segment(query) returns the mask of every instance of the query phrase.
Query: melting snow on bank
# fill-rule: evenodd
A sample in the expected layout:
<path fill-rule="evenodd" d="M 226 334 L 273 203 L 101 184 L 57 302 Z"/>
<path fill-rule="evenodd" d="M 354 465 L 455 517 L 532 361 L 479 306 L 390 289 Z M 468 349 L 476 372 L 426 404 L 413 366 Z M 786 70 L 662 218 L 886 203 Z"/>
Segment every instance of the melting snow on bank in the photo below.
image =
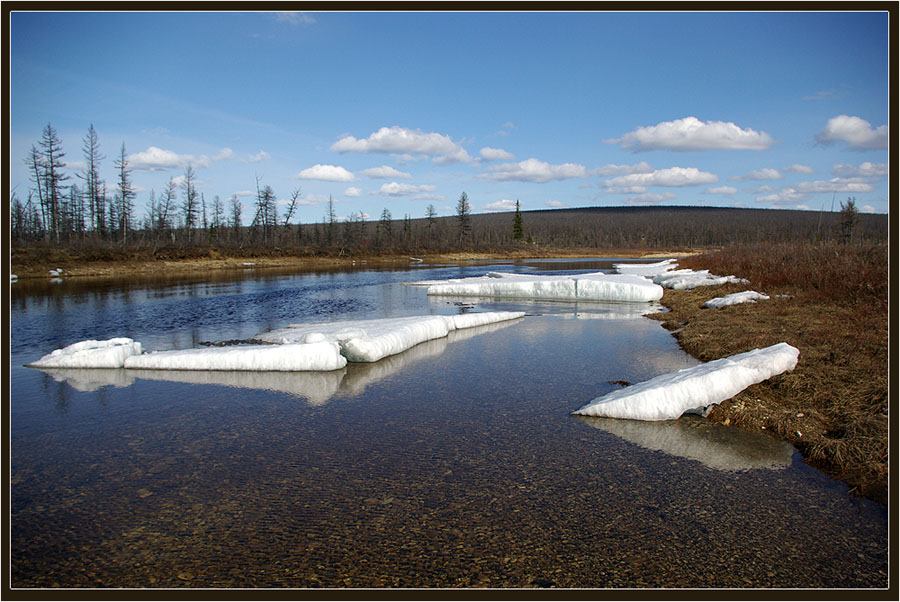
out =
<path fill-rule="evenodd" d="M 637 264 L 627 263 L 613 264 L 613 268 L 620 274 L 636 275 L 644 277 L 665 288 L 676 290 L 683 290 L 692 289 L 701 286 L 714 286 L 728 283 L 749 284 L 747 280 L 731 276 L 718 276 L 710 274 L 708 270 L 695 271 L 688 269 L 675 269 L 677 265 L 672 258 L 659 262 L 648 264 Z"/>
<path fill-rule="evenodd" d="M 573 414 L 654 421 L 676 419 L 685 413 L 702 413 L 710 406 L 729 399 L 747 387 L 787 371 L 793 370 L 798 360 L 799 350 L 785 342 L 761 349 L 757 349 L 660 376 L 638 384 L 614 391 L 591 401 Z"/>
<path fill-rule="evenodd" d="M 450 331 L 515 319 L 523 316 L 525 312 L 484 312 L 449 316 L 422 316 L 360 321 L 349 321 L 319 324 L 300 324 L 257 336 L 261 344 L 211 348 L 175 350 L 143 353 L 141 344 L 129 338 L 116 338 L 104 341 L 83 341 L 52 352 L 28 365 L 37 368 L 130 368 L 184 370 L 292 371 L 327 371 L 343 368 L 348 362 L 375 362 L 384 357 L 402 352 L 422 342 L 447 336 Z"/>

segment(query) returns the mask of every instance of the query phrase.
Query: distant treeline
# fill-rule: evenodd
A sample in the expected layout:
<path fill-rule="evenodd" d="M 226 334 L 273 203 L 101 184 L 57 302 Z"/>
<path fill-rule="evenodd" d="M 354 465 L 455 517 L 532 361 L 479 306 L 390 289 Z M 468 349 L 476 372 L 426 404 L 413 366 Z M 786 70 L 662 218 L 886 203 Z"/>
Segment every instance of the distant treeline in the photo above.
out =
<path fill-rule="evenodd" d="M 275 192 L 257 178 L 255 200 L 245 208 L 236 194 L 226 201 L 215 196 L 209 200 L 197 190 L 195 170 L 189 165 L 181 178 L 171 178 L 159 195 L 151 191 L 145 215 L 135 215 L 135 191 L 124 143 L 115 159 L 116 181 L 110 186 L 98 176 L 102 159 L 97 134 L 92 125 L 82 140 L 83 170 L 74 174 L 66 173 L 62 143 L 49 123 L 25 160 L 32 182 L 24 200 L 13 190 L 10 200 L 10 236 L 13 246 L 37 243 L 51 247 L 85 249 L 183 250 L 209 247 L 244 250 L 287 249 L 306 254 L 343 254 L 408 252 L 499 251 L 535 246 L 558 249 L 573 248 L 642 249 L 716 247 L 730 244 L 797 240 L 886 241 L 889 223 L 886 215 L 858 214 L 854 198 L 840 203 L 841 212 L 691 207 L 604 207 L 520 212 L 517 201 L 515 212 L 472 215 L 466 192 L 461 193 L 454 216 L 438 217 L 433 205 L 426 207 L 423 217 L 395 219 L 386 207 L 378 220 L 366 219 L 361 212 L 342 220 L 336 218 L 333 201 L 329 199 L 321 223 L 292 223 L 301 190 L 294 190 L 284 211 L 278 211 Z M 244 226 L 244 211 L 253 221 Z"/>
<path fill-rule="evenodd" d="M 841 241 L 847 232 L 842 231 L 842 213 L 788 210 L 660 206 L 656 207 L 604 207 L 527 211 L 519 212 L 518 225 L 515 212 L 467 215 L 468 223 L 464 224 L 459 216 L 392 219 L 388 210 L 376 221 L 354 216 L 347 220 L 329 220 L 328 215 L 320 222 L 300 224 L 287 223 L 246 226 L 212 224 L 189 233 L 183 228 L 168 228 L 162 232 L 149 227 L 135 230 L 126 241 L 103 241 L 94 236 L 71 236 L 55 246 L 84 249 L 102 247 L 126 248 L 156 251 L 211 247 L 227 250 L 273 249 L 319 255 L 355 255 L 369 253 L 437 253 L 459 251 L 501 251 L 542 247 L 554 249 L 650 249 L 705 248 L 760 242 L 823 241 Z M 888 238 L 888 216 L 883 214 L 858 214 L 852 233 L 853 242 L 882 242 Z M 28 245 L 29 238 L 18 233 L 13 225 L 13 245 Z M 37 236 L 32 241 L 53 246 L 53 242 Z"/>

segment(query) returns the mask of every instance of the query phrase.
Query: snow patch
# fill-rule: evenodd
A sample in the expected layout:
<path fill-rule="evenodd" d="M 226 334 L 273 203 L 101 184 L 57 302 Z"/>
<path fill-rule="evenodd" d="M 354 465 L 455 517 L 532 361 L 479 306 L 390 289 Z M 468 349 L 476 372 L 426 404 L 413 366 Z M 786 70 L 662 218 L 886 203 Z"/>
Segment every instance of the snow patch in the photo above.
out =
<path fill-rule="evenodd" d="M 649 277 L 662 273 L 674 268 L 676 264 L 674 259 L 667 259 L 653 263 L 623 263 L 613 264 L 613 267 L 618 273 L 639 275 Z"/>
<path fill-rule="evenodd" d="M 719 308 L 744 303 L 755 303 L 756 299 L 765 300 L 771 299 L 769 296 L 753 291 L 744 291 L 710 299 L 704 303 L 704 308 Z"/>
<path fill-rule="evenodd" d="M 594 399 L 573 414 L 654 421 L 675 419 L 685 413 L 702 413 L 711 405 L 719 403 L 732 397 L 747 387 L 795 368 L 800 351 L 785 342 L 761 349 L 757 349 L 671 373 L 661 375 L 647 381 L 615 391 Z"/>
<path fill-rule="evenodd" d="M 650 264 L 612 264 L 619 273 L 628 274 L 637 274 L 650 279 L 655 283 L 665 288 L 676 290 L 683 290 L 692 289 L 701 286 L 714 286 L 728 283 L 749 284 L 749 281 L 732 276 L 718 276 L 710 274 L 708 270 L 695 271 L 688 269 L 674 269 L 678 266 L 673 259 Z"/>

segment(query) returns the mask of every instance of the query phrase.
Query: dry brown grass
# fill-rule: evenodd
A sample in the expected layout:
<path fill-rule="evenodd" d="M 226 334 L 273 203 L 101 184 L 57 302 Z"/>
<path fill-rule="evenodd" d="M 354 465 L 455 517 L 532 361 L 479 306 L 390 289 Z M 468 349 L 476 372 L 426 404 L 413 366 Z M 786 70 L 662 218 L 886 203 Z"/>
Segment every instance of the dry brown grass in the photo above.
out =
<path fill-rule="evenodd" d="M 715 408 L 710 419 L 757 431 L 765 430 L 796 445 L 811 463 L 849 483 L 866 496 L 883 501 L 886 497 L 888 474 L 888 278 L 887 245 L 818 245 L 793 243 L 748 245 L 679 260 L 679 268 L 708 269 L 715 274 L 732 274 L 750 280 L 751 284 L 703 287 L 690 291 L 666 291 L 663 302 L 672 312 L 657 314 L 656 318 L 683 326 L 674 333 L 682 347 L 700 360 L 707 361 L 784 341 L 801 350 L 797 369 L 750 388 Z M 701 308 L 704 300 L 749 288 L 770 295 L 773 299 L 716 310 Z"/>

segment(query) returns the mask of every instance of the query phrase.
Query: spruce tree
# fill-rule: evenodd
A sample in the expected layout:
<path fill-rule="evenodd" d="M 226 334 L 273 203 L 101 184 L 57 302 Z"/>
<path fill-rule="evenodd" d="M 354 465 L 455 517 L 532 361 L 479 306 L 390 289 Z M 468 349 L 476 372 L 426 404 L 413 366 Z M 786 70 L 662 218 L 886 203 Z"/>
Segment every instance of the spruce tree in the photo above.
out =
<path fill-rule="evenodd" d="M 470 212 L 471 210 L 467 195 L 464 191 L 460 197 L 457 204 L 457 218 L 459 241 L 460 246 L 463 239 L 471 232 L 471 219 Z"/>
<path fill-rule="evenodd" d="M 516 207 L 513 222 L 513 240 L 521 240 L 524 238 L 523 221 L 522 216 L 520 210 L 520 204 L 518 198 L 516 201 Z"/>

